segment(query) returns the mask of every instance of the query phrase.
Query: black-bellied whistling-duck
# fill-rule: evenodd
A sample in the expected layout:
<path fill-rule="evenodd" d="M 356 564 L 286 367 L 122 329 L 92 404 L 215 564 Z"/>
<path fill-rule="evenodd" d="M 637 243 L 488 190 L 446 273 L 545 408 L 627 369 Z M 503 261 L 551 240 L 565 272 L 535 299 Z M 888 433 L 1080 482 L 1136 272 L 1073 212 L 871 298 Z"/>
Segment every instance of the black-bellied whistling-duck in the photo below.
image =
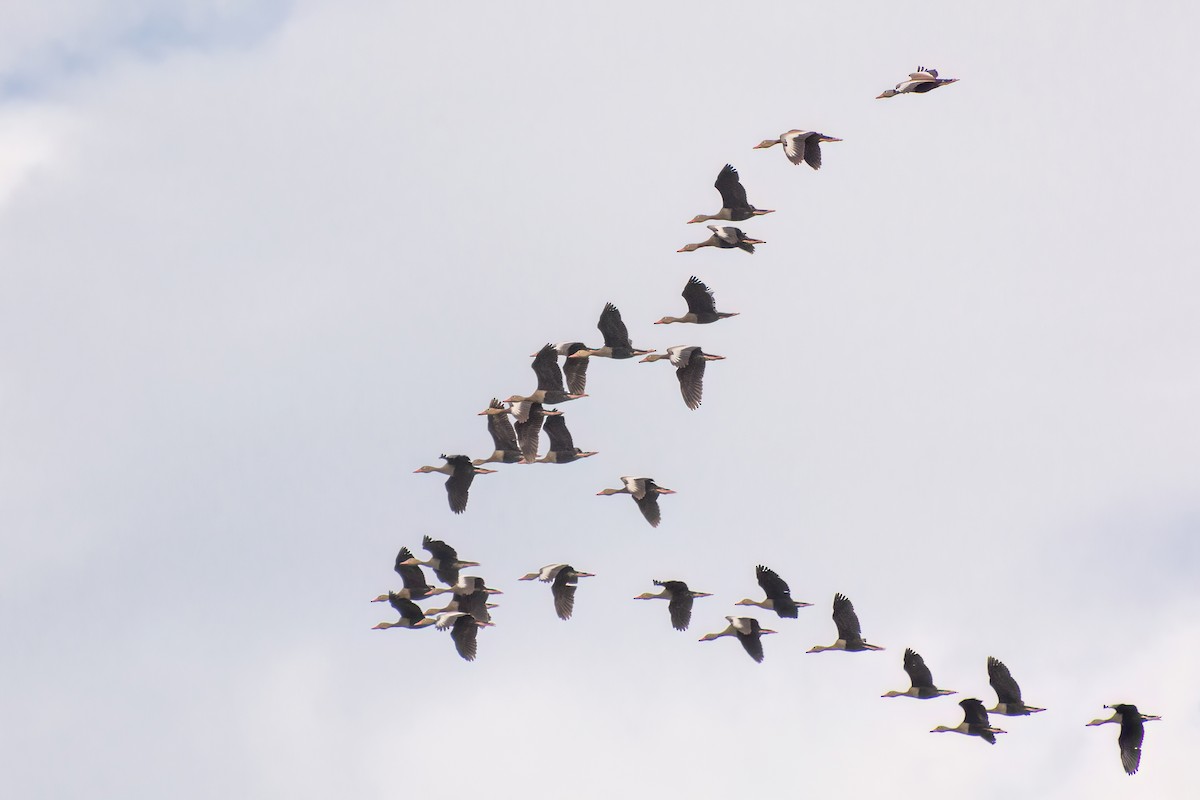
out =
<path fill-rule="evenodd" d="M 900 94 L 915 93 L 925 93 L 937 88 L 957 81 L 957 78 L 939 78 L 937 70 L 919 66 L 916 72 L 909 74 L 909 79 L 896 85 L 894 89 L 889 89 L 878 95 L 876 99 L 889 98 Z"/>
<path fill-rule="evenodd" d="M 715 301 L 711 291 L 698 277 L 692 276 L 682 291 L 682 296 L 688 305 L 688 312 L 681 317 L 665 316 L 654 324 L 686 323 L 707 324 L 723 319 L 738 315 L 739 312 L 719 312 L 715 310 Z"/>
<path fill-rule="evenodd" d="M 669 347 L 665 354 L 650 354 L 640 361 L 651 362 L 668 358 L 676 368 L 676 373 L 685 406 L 694 411 L 701 405 L 703 389 L 703 380 L 707 361 L 716 360 L 724 360 L 724 356 L 704 353 L 699 346 L 689 346 L 680 345 Z"/>
<path fill-rule="evenodd" d="M 930 732 L 955 732 L 966 735 L 979 736 L 990 744 L 996 744 L 995 734 L 1003 734 L 1007 732 L 991 725 L 988 718 L 988 713 L 980 700 L 973 698 L 960 700 L 959 704 L 964 712 L 964 721 L 957 726 L 951 727 L 939 725 Z"/>
<path fill-rule="evenodd" d="M 782 134 L 777 139 L 765 140 L 752 149 L 766 149 L 778 144 L 782 144 L 786 156 L 790 162 L 796 165 L 806 163 L 814 170 L 820 169 L 822 161 L 820 143 L 825 142 L 838 142 L 843 140 L 818 132 L 793 129 Z"/>
<path fill-rule="evenodd" d="M 661 581 L 653 579 L 652 583 L 662 589 L 656 593 L 643 593 L 635 597 L 636 600 L 657 599 L 667 599 L 669 603 L 669 610 L 672 626 L 675 630 L 684 631 L 689 627 L 695 598 L 708 597 L 710 593 L 692 591 L 685 582 L 676 580 Z"/>
<path fill-rule="evenodd" d="M 860 623 L 851 601 L 845 596 L 839 593 L 834 596 L 832 617 L 836 625 L 838 633 L 838 639 L 830 646 L 815 645 L 806 652 L 813 653 L 834 650 L 839 650 L 853 652 L 872 650 L 885 650 L 883 647 L 867 643 L 862 637 Z"/>
<path fill-rule="evenodd" d="M 440 466 L 422 466 L 413 473 L 427 473 L 436 472 L 450 476 L 445 483 L 449 504 L 453 513 L 458 514 L 464 512 L 468 502 L 468 492 L 476 474 L 490 474 L 496 471 L 474 465 L 469 457 L 464 455 L 440 455 L 447 463 Z"/>
<path fill-rule="evenodd" d="M 775 212 L 771 210 L 757 209 L 748 202 L 745 188 L 741 183 L 737 171 L 732 165 L 726 164 L 719 173 L 714 186 L 720 193 L 722 200 L 722 208 L 714 215 L 696 215 L 688 224 L 698 223 L 712 220 L 725 221 L 740 221 Z"/>
<path fill-rule="evenodd" d="M 776 633 L 776 631 L 762 628 L 757 619 L 745 617 L 726 616 L 730 624 L 726 629 L 720 632 L 707 634 L 698 641 L 711 641 L 726 636 L 735 636 L 752 659 L 760 664 L 764 658 L 761 636 Z"/>
<path fill-rule="evenodd" d="M 675 494 L 675 491 L 658 486 L 652 478 L 627 476 L 621 476 L 624 486 L 619 489 L 607 488 L 597 493 L 597 496 L 609 496 L 622 493 L 631 494 L 642 514 L 652 527 L 657 527 L 661 519 L 661 513 L 658 506 L 658 497 L 662 494 Z"/>
<path fill-rule="evenodd" d="M 797 609 L 810 606 L 813 604 L 794 600 L 790 594 L 790 587 L 775 571 L 762 565 L 758 565 L 755 570 L 758 583 L 766 595 L 766 599 L 762 601 L 757 601 L 747 598 L 739 601 L 734 605 L 743 606 L 754 606 L 773 611 L 781 618 L 798 618 Z"/>
<path fill-rule="evenodd" d="M 701 242 L 688 244 L 675 252 L 691 252 L 701 248 L 711 246 L 723 249 L 730 249 L 737 248 L 752 254 L 756 251 L 753 245 L 766 243 L 765 241 L 748 237 L 741 229 L 735 227 L 707 225 L 713 233 L 709 238 Z"/>

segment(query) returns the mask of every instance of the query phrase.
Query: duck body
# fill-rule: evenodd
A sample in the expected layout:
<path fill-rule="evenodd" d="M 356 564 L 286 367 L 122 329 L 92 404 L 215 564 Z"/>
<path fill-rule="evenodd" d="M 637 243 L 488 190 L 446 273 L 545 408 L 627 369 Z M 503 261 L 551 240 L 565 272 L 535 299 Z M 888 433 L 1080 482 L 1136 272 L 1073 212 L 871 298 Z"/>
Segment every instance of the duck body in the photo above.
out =
<path fill-rule="evenodd" d="M 661 587 L 660 593 L 644 593 L 634 598 L 639 600 L 652 599 L 667 599 L 669 603 L 669 611 L 673 629 L 684 632 L 689 627 L 695 598 L 710 597 L 711 593 L 696 592 L 691 590 L 685 582 L 676 580 L 661 581 L 653 580 L 653 585 Z"/>
<path fill-rule="evenodd" d="M 428 473 L 435 472 L 451 476 L 444 482 L 450 508 L 455 515 L 465 512 L 469 497 L 469 489 L 476 475 L 493 473 L 495 471 L 476 466 L 467 455 L 440 455 L 447 462 L 442 466 L 422 466 L 413 473 Z"/>
<path fill-rule="evenodd" d="M 756 580 L 766 595 L 766 599 L 762 601 L 757 601 L 747 598 L 739 601 L 734 605 L 743 606 L 754 606 L 773 611 L 781 618 L 798 618 L 798 609 L 804 607 L 811 607 L 811 603 L 796 601 L 791 597 L 789 585 L 775 571 L 760 564 L 756 566 Z"/>
<path fill-rule="evenodd" d="M 688 224 L 698 223 L 712 220 L 723 221 L 742 221 L 774 212 L 773 210 L 757 209 L 748 202 L 745 188 L 741 183 L 736 169 L 731 164 L 726 164 L 719 173 L 714 185 L 722 197 L 722 207 L 715 215 L 696 215 Z"/>
<path fill-rule="evenodd" d="M 633 348 L 627 327 L 623 321 L 619 310 L 613 303 L 606 303 L 597 323 L 597 328 L 601 332 L 604 342 L 601 348 L 579 348 L 567 356 L 568 360 L 584 360 L 591 357 L 600 357 L 618 360 L 623 360 L 653 352 L 654 351 Z"/>
<path fill-rule="evenodd" d="M 718 312 L 715 308 L 715 300 L 711 291 L 698 277 L 692 276 L 684 288 L 682 294 L 688 306 L 688 312 L 681 317 L 665 316 L 654 324 L 688 323 L 697 324 L 710 324 L 721 319 L 737 316 L 740 312 Z"/>
<path fill-rule="evenodd" d="M 708 225 L 712 235 L 703 242 L 688 244 L 681 248 L 676 252 L 691 252 L 701 248 L 710 246 L 722 249 L 738 249 L 751 254 L 755 253 L 755 244 L 764 244 L 765 241 L 752 238 L 748 236 L 739 228 L 728 226 L 720 226 Z"/>
<path fill-rule="evenodd" d="M 987 710 L 991 713 L 1007 716 L 1024 716 L 1044 711 L 1045 709 L 1026 705 L 1023 701 L 1020 687 L 1013 678 L 1008 668 L 1004 663 L 993 657 L 988 657 L 987 664 L 990 683 L 997 695 L 998 701 L 994 708 Z"/>
<path fill-rule="evenodd" d="M 835 595 L 833 606 L 833 619 L 838 631 L 838 638 L 832 645 L 826 646 L 817 645 L 810 649 L 808 653 L 814 653 L 832 650 L 838 650 L 850 652 L 874 651 L 885 650 L 883 647 L 867 643 L 861 634 L 861 629 L 858 617 L 850 600 L 844 595 L 839 593 Z"/>
<path fill-rule="evenodd" d="M 676 345 L 668 348 L 666 354 L 651 354 L 642 359 L 642 362 L 651 362 L 668 358 L 676 368 L 676 375 L 680 385 L 680 389 L 685 405 L 691 410 L 696 410 L 702 404 L 703 380 L 707 361 L 716 360 L 724 360 L 724 356 L 705 354 L 699 346 Z"/>
<path fill-rule="evenodd" d="M 909 79 L 896 85 L 894 89 L 886 90 L 875 99 L 889 98 L 900 94 L 919 93 L 923 94 L 945 85 L 957 82 L 958 78 L 939 78 L 937 70 L 919 66 L 916 72 L 909 74 Z"/>
<path fill-rule="evenodd" d="M 647 522 L 653 527 L 657 527 L 661 520 L 661 513 L 658 504 L 658 497 L 662 494 L 675 494 L 675 491 L 658 486 L 652 478 L 628 476 L 622 476 L 623 487 L 619 489 L 605 489 L 597 493 L 598 496 L 609 496 L 623 493 L 631 495 Z"/>
<path fill-rule="evenodd" d="M 793 129 L 782 134 L 776 139 L 762 141 L 753 149 L 765 149 L 782 143 L 786 157 L 794 165 L 806 163 L 814 170 L 819 170 L 822 163 L 822 157 L 820 145 L 823 142 L 838 142 L 843 140 L 815 131 Z"/>
<path fill-rule="evenodd" d="M 993 746 L 996 742 L 995 734 L 1003 734 L 1007 732 L 991 725 L 985 708 L 982 702 L 974 698 L 968 698 L 958 702 L 964 713 L 964 721 L 958 725 L 951 727 L 939 725 L 930 732 L 954 732 L 966 735 L 978 736 Z"/>
<path fill-rule="evenodd" d="M 903 658 L 903 667 L 910 679 L 912 685 L 909 689 L 901 691 L 890 691 L 881 696 L 886 698 L 897 697 L 908 697 L 916 699 L 928 699 L 956 693 L 956 691 L 938 688 L 934 683 L 931 672 L 925 663 L 923 657 L 910 648 L 906 648 Z"/>
<path fill-rule="evenodd" d="M 757 619 L 748 617 L 726 616 L 730 626 L 720 632 L 707 634 L 699 640 L 703 642 L 727 636 L 736 637 L 750 657 L 757 663 L 761 663 L 764 659 L 764 654 L 761 638 L 764 635 L 777 633 L 773 630 L 762 628 Z"/>

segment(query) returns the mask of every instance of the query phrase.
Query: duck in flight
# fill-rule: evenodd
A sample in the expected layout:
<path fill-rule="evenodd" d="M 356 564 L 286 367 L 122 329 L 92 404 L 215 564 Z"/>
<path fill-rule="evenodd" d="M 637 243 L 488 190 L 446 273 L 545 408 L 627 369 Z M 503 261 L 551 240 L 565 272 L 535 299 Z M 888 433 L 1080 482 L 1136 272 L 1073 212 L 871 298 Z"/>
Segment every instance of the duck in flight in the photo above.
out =
<path fill-rule="evenodd" d="M 889 89 L 878 95 L 876 99 L 889 98 L 900 94 L 915 93 L 926 93 L 941 86 L 945 86 L 958 80 L 957 78 L 939 78 L 937 69 L 927 69 L 920 65 L 915 73 L 909 73 L 909 79 L 896 85 L 894 89 Z"/>
<path fill-rule="evenodd" d="M 593 356 L 621 360 L 654 352 L 653 349 L 649 350 L 636 349 L 632 345 L 627 328 L 622 319 L 619 309 L 612 303 L 606 303 L 596 326 L 603 336 L 604 344 L 601 348 L 579 348 L 569 355 L 567 359 L 584 360 Z"/>
<path fill-rule="evenodd" d="M 912 685 L 909 689 L 901 691 L 889 691 L 881 696 L 885 698 L 902 697 L 910 697 L 918 699 L 928 699 L 957 693 L 952 690 L 938 688 L 933 681 L 931 672 L 925 663 L 923 657 L 910 648 L 906 648 L 903 658 L 903 667 L 910 679 Z"/>
<path fill-rule="evenodd" d="M 766 600 L 758 601 L 746 598 L 739 601 L 734 605 L 743 606 L 754 606 L 773 611 L 781 618 L 790 618 L 794 619 L 798 617 L 797 608 L 810 607 L 811 603 L 796 601 L 790 596 L 790 587 L 775 571 L 760 564 L 756 568 L 756 579 L 766 596 Z"/>
<path fill-rule="evenodd" d="M 757 209 L 747 201 L 746 190 L 740 181 L 737 170 L 731 165 L 726 164 L 719 173 L 714 186 L 720 193 L 722 200 L 722 207 L 715 215 L 696 215 L 688 224 L 704 222 L 712 220 L 723 221 L 741 221 L 765 214 L 774 213 L 774 210 Z"/>
<path fill-rule="evenodd" d="M 644 477 L 622 476 L 623 487 L 619 489 L 606 488 L 597 493 L 597 496 L 609 496 L 622 493 L 631 494 L 642 514 L 652 527 L 657 527 L 661 520 L 661 513 L 658 504 L 659 495 L 674 494 L 675 490 L 659 487 L 652 478 Z"/>
<path fill-rule="evenodd" d="M 653 593 L 642 593 L 634 598 L 635 600 L 664 599 L 669 600 L 669 612 L 673 628 L 678 631 L 686 631 L 690 624 L 694 599 L 712 595 L 708 593 L 691 591 L 685 582 L 676 580 L 661 581 L 653 580 L 653 584 L 661 588 L 659 592 Z"/>
<path fill-rule="evenodd" d="M 640 361 L 651 362 L 668 358 L 676 368 L 676 373 L 685 406 L 694 411 L 701 405 L 703 389 L 703 380 L 707 361 L 724 360 L 724 356 L 704 353 L 699 346 L 686 346 L 680 345 L 669 347 L 665 354 L 650 354 Z"/>
<path fill-rule="evenodd" d="M 469 489 L 476 474 L 494 474 L 495 470 L 475 466 L 470 458 L 464 455 L 449 455 L 443 454 L 439 457 L 447 462 L 440 466 L 423 466 L 414 471 L 415 474 L 438 472 L 450 476 L 445 483 L 450 508 L 454 514 L 464 513 L 467 505 Z"/>
<path fill-rule="evenodd" d="M 691 252 L 701 248 L 711 246 L 723 249 L 730 249 L 737 248 L 751 254 L 755 252 L 754 245 L 767 243 L 763 240 L 759 240 L 748 237 L 741 229 L 735 227 L 707 225 L 713 234 L 707 239 L 698 243 L 687 244 L 675 252 Z"/>
<path fill-rule="evenodd" d="M 1137 774 L 1140 764 L 1141 752 L 1144 736 L 1144 721 L 1162 720 L 1160 716 L 1143 714 L 1133 704 L 1116 704 L 1104 706 L 1114 711 L 1111 717 L 1090 721 L 1086 726 L 1094 726 L 1110 723 L 1120 724 L 1118 740 L 1122 765 L 1127 775 Z"/>
<path fill-rule="evenodd" d="M 838 630 L 838 638 L 832 645 L 826 646 L 817 645 L 809 649 L 807 653 L 814 653 L 832 650 L 839 650 L 853 652 L 872 650 L 885 650 L 883 647 L 867 643 L 861 634 L 860 623 L 851 601 L 844 595 L 839 593 L 834 596 L 832 616 Z"/>
<path fill-rule="evenodd" d="M 730 624 L 726 629 L 720 632 L 707 634 L 698 641 L 710 641 L 727 636 L 735 636 L 748 654 L 755 662 L 760 663 L 764 660 L 764 655 L 761 637 L 764 635 L 778 633 L 773 630 L 762 628 L 757 619 L 746 617 L 726 616 Z"/>
<path fill-rule="evenodd" d="M 711 290 L 698 277 L 692 276 L 681 293 L 688 306 L 688 312 L 681 317 L 665 316 L 653 324 L 689 323 L 700 324 L 709 324 L 716 321 L 738 315 L 741 312 L 719 312 L 715 310 L 715 300 Z"/>
<path fill-rule="evenodd" d="M 995 734 L 1005 734 L 1007 732 L 990 725 L 987 712 L 980 700 L 973 698 L 967 698 L 958 702 L 964 713 L 964 721 L 957 726 L 951 727 L 939 725 L 930 732 L 956 732 L 961 734 L 981 737 L 990 744 L 996 744 Z"/>
<path fill-rule="evenodd" d="M 997 705 L 988 712 L 1006 716 L 1023 716 L 1044 711 L 1044 708 L 1028 706 L 1023 702 L 1020 687 L 1012 677 L 1010 671 L 1004 663 L 993 657 L 988 657 L 987 662 L 989 681 L 998 698 Z"/>
<path fill-rule="evenodd" d="M 578 571 L 568 564 L 553 564 L 543 567 L 539 571 L 522 576 L 519 580 L 539 580 L 543 582 L 551 583 L 551 587 L 556 613 L 560 620 L 569 620 L 573 613 L 574 600 L 579 578 L 595 576 L 594 574 Z"/>
<path fill-rule="evenodd" d="M 782 144 L 786 156 L 791 163 L 795 165 L 806 163 L 814 170 L 819 170 L 822 163 L 820 143 L 825 142 L 839 142 L 843 140 L 817 132 L 793 129 L 782 134 L 777 139 L 765 140 L 752 149 L 766 149 L 778 144 Z"/>
<path fill-rule="evenodd" d="M 435 620 L 426 617 L 425 613 L 411 600 L 401 597 L 396 592 L 389 592 L 386 598 L 392 607 L 401 615 L 397 622 L 381 622 L 374 626 L 373 630 L 380 630 L 399 627 L 404 628 L 417 629 L 435 624 Z"/>

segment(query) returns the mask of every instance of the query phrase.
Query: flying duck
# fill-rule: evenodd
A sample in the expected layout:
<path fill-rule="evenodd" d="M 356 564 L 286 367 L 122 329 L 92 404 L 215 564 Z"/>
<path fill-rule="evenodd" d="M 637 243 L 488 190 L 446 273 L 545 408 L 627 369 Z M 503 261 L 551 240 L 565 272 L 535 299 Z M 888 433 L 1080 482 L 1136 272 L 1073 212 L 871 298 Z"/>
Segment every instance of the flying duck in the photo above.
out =
<path fill-rule="evenodd" d="M 782 134 L 776 139 L 764 140 L 752 149 L 766 149 L 778 144 L 783 144 L 785 154 L 789 161 L 796 165 L 806 163 L 814 170 L 820 169 L 822 161 L 821 157 L 820 142 L 839 142 L 841 139 L 813 131 L 806 131 L 793 129 Z"/>
<path fill-rule="evenodd" d="M 378 630 L 398 627 L 416 629 L 435 624 L 435 620 L 427 618 L 424 612 L 411 600 L 401 597 L 398 593 L 389 592 L 387 598 L 391 605 L 400 615 L 400 619 L 396 622 L 380 622 L 372 628 Z"/>
<path fill-rule="evenodd" d="M 440 582 L 449 586 L 457 584 L 459 580 L 459 570 L 465 567 L 477 567 L 481 565 L 477 562 L 459 560 L 455 549 L 442 541 L 432 539 L 429 535 L 424 535 L 422 543 L 422 547 L 431 554 L 431 558 L 423 561 L 413 556 L 402 562 L 401 566 L 419 565 L 431 568 Z"/>
<path fill-rule="evenodd" d="M 684 581 L 671 580 L 665 581 L 653 580 L 653 585 L 661 587 L 661 591 L 654 593 L 643 593 L 633 598 L 637 600 L 658 599 L 669 599 L 669 611 L 673 628 L 678 631 L 685 631 L 689 628 L 695 598 L 712 596 L 708 593 L 691 591 Z"/>
<path fill-rule="evenodd" d="M 640 361 L 651 362 L 668 358 L 676 368 L 676 373 L 685 405 L 692 410 L 696 410 L 701 404 L 705 367 L 706 361 L 723 360 L 724 356 L 705 354 L 699 346 L 687 346 L 679 345 L 668 348 L 666 354 L 650 354 Z"/>
<path fill-rule="evenodd" d="M 838 638 L 832 645 L 826 646 L 816 645 L 806 652 L 813 653 L 831 650 L 841 650 L 853 652 L 872 650 L 885 650 L 883 647 L 867 643 L 861 636 L 860 623 L 850 600 L 845 596 L 839 593 L 834 596 L 832 616 L 838 630 Z"/>
<path fill-rule="evenodd" d="M 761 640 L 762 635 L 778 633 L 773 630 L 762 628 L 756 618 L 728 616 L 726 618 L 730 624 L 726 629 L 720 632 L 707 634 L 698 641 L 711 641 L 724 636 L 736 636 L 746 651 L 755 662 L 762 663 L 764 656 Z"/>
<path fill-rule="evenodd" d="M 438 614 L 436 625 L 439 630 L 450 630 L 452 639 L 459 655 L 466 661 L 475 661 L 477 654 L 477 635 L 480 627 L 490 626 L 492 623 L 480 622 L 471 615 L 461 611 Z"/>
<path fill-rule="evenodd" d="M 566 426 L 564 416 L 556 416 L 545 419 L 545 431 L 550 440 L 549 449 L 545 456 L 533 459 L 538 463 L 566 464 L 584 458 L 596 455 L 598 451 L 583 451 L 574 445 L 572 436 Z"/>
<path fill-rule="evenodd" d="M 795 601 L 791 598 L 789 585 L 774 571 L 762 565 L 757 565 L 756 570 L 756 579 L 766 596 L 766 600 L 758 601 L 747 598 L 739 601 L 734 605 L 743 606 L 754 606 L 773 611 L 781 618 L 797 618 L 797 608 L 810 607 L 811 603 Z"/>
<path fill-rule="evenodd" d="M 657 527 L 661 519 L 661 515 L 658 505 L 658 498 L 660 494 L 675 494 L 674 490 L 659 487 L 652 478 L 643 477 L 621 476 L 624 486 L 619 489 L 613 489 L 607 488 L 597 493 L 597 496 L 610 496 L 615 494 L 624 493 L 632 495 L 642 514 L 652 527 Z"/>
<path fill-rule="evenodd" d="M 759 240 L 747 237 L 741 229 L 735 227 L 707 225 L 713 233 L 709 238 L 699 243 L 687 244 L 675 252 L 691 252 L 703 247 L 713 246 L 723 249 L 738 248 L 748 253 L 754 254 L 754 245 L 767 243 L 763 240 Z"/>
<path fill-rule="evenodd" d="M 967 698 L 958 702 L 964 712 L 964 721 L 957 726 L 951 727 L 939 725 L 930 732 L 956 732 L 966 735 L 979 736 L 992 745 L 996 743 L 995 734 L 1003 734 L 1007 732 L 990 725 L 987 712 L 980 700 L 973 698 Z"/>
<path fill-rule="evenodd" d="M 529 396 L 512 395 L 505 402 L 519 404 L 514 407 L 513 413 L 518 422 L 525 422 L 529 417 L 531 405 L 535 403 L 556 404 L 588 396 L 582 393 L 568 393 L 564 385 L 563 374 L 557 362 L 557 351 L 554 345 L 546 344 L 538 351 L 531 366 L 537 377 L 538 385 L 536 390 Z"/>
<path fill-rule="evenodd" d="M 551 583 L 551 587 L 556 613 L 561 620 L 568 620 L 572 617 L 575 594 L 579 578 L 586 577 L 593 577 L 595 574 L 577 571 L 570 564 L 552 564 L 544 567 L 538 572 L 525 575 L 518 580 L 538 580 Z"/>
<path fill-rule="evenodd" d="M 1161 720 L 1160 716 L 1140 713 L 1134 704 L 1115 704 L 1104 706 L 1113 710 L 1113 715 L 1108 718 L 1094 720 L 1086 725 L 1093 726 L 1108 723 L 1116 723 L 1120 725 L 1120 732 L 1118 738 L 1122 765 L 1128 775 L 1133 775 L 1138 771 L 1144 734 L 1144 721 Z"/>
<path fill-rule="evenodd" d="M 998 698 L 997 705 L 988 712 L 1006 716 L 1021 716 L 1044 711 L 1044 708 L 1032 707 L 1023 703 L 1020 687 L 1012 677 L 1010 671 L 1004 663 L 993 657 L 988 657 L 987 662 L 989 681 Z"/>
<path fill-rule="evenodd" d="M 508 417 L 513 412 L 511 407 L 506 405 L 494 397 L 488 408 L 478 414 L 487 416 L 488 430 L 493 440 L 495 450 L 491 456 L 485 459 L 476 459 L 472 462 L 476 467 L 489 462 L 509 463 L 519 462 L 522 456 L 512 422 Z"/>
<path fill-rule="evenodd" d="M 956 694 L 954 690 L 940 689 L 933 683 L 931 672 L 920 655 L 910 648 L 906 648 L 903 658 L 903 667 L 911 681 L 911 688 L 903 691 L 889 691 L 881 696 L 886 698 L 899 697 L 910 697 L 918 699 L 928 699 L 945 695 Z"/>
<path fill-rule="evenodd" d="M 919 66 L 916 72 L 909 74 L 909 80 L 897 84 L 894 89 L 886 90 L 875 99 L 889 98 L 899 94 L 912 93 L 925 93 L 941 86 L 956 82 L 958 78 L 939 78 L 937 70 Z"/>
<path fill-rule="evenodd" d="M 698 223 L 711 220 L 730 221 L 740 221 L 775 212 L 771 210 L 760 210 L 749 204 L 744 186 L 740 182 L 737 170 L 731 164 L 726 164 L 719 173 L 714 186 L 720 193 L 722 200 L 722 208 L 714 215 L 696 215 L 688 224 Z"/>
<path fill-rule="evenodd" d="M 610 358 L 619 360 L 654 352 L 653 350 L 641 350 L 633 348 L 626 326 L 617 307 L 607 302 L 599 318 L 597 326 L 603 337 L 604 346 L 594 349 L 585 347 L 577 349 L 566 358 L 568 359 L 583 360 L 593 356 Z"/>
<path fill-rule="evenodd" d="M 464 455 L 449 455 L 443 454 L 439 456 L 448 463 L 440 466 L 422 466 L 413 473 L 427 473 L 436 472 L 450 476 L 445 483 L 449 504 L 453 513 L 458 514 L 465 512 L 468 501 L 468 492 L 476 474 L 490 474 L 496 471 L 474 465 L 469 457 Z"/>
<path fill-rule="evenodd" d="M 738 315 L 740 312 L 719 312 L 715 310 L 715 301 L 711 290 L 697 277 L 692 276 L 682 291 L 682 296 L 688 305 L 688 312 L 681 317 L 665 316 L 653 324 L 688 323 L 707 324 L 726 318 Z"/>
<path fill-rule="evenodd" d="M 408 563 L 414 556 L 407 547 L 402 547 L 396 556 L 394 569 L 401 578 L 404 588 L 398 591 L 378 596 L 371 602 L 380 602 L 389 601 L 393 596 L 411 600 L 423 600 L 443 590 L 439 589 L 432 589 L 426 581 L 420 566 Z"/>

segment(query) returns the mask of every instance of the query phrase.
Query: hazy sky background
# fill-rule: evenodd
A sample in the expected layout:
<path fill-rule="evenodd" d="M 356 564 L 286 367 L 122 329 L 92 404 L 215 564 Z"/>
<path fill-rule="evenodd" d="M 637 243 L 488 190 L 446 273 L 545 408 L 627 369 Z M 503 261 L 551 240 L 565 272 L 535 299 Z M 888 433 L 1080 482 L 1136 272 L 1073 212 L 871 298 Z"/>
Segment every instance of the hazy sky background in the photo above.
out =
<path fill-rule="evenodd" d="M 1198 10 L 1193 3 L 965 3 L 813 5 L 477 3 L 6 0 L 0 37 L 0 531 L 0 795 L 24 798 L 385 798 L 458 790 L 504 797 L 727 796 L 1194 797 L 1200 732 L 1200 401 L 1195 138 Z M 600 341 L 594 323 L 608 301 L 619 306 L 638 347 L 697 344 L 728 359 L 708 365 L 703 407 L 688 412 L 669 367 L 594 360 L 586 399 L 562 406 L 577 445 L 601 455 L 569 466 L 508 466 L 476 480 L 466 515 L 450 514 L 441 477 L 410 474 L 442 452 L 490 453 L 482 411 L 490 399 L 533 389 L 529 355 L 546 341 Z M 398 583 L 391 560 L 427 533 L 454 544 L 504 596 L 469 665 L 440 631 L 371 631 L 394 613 L 367 600 Z M 812 607 L 791 621 L 751 609 L 771 629 L 760 666 L 729 639 L 699 645 L 742 597 L 759 597 L 754 564 L 773 566 Z M 779 212 L 741 226 L 766 242 L 755 253 L 674 250 L 708 233 L 685 220 L 721 206 L 712 180 L 727 161 L 738 167 L 752 203 Z M 986 656 L 1004 659 L 1040 716 L 994 719 L 1010 733 L 995 746 L 927 731 L 961 721 L 960 696 L 992 703 Z M 1147 726 L 1141 774 L 1122 774 L 1114 727 L 1083 727 L 1116 701 L 1165 717 Z M 817 173 L 752 145 L 796 126 L 838 136 Z M 588 571 L 570 623 L 555 619 L 548 588 L 514 579 L 558 560 Z M 850 596 L 878 653 L 803 653 L 836 637 L 829 611 L 834 592 Z M 628 497 L 594 497 L 625 474 L 650 475 L 679 494 L 662 499 L 663 525 L 649 529 Z M 739 317 L 708 326 L 649 324 L 685 310 L 680 291 L 694 273 Z M 632 602 L 659 577 L 717 595 L 697 602 L 691 631 L 671 631 L 665 602 Z M 900 663 L 906 645 L 923 653 L 938 683 L 963 694 L 926 702 L 878 697 L 908 684 Z M 873 99 L 921 64 L 962 81 L 927 95 Z"/>

